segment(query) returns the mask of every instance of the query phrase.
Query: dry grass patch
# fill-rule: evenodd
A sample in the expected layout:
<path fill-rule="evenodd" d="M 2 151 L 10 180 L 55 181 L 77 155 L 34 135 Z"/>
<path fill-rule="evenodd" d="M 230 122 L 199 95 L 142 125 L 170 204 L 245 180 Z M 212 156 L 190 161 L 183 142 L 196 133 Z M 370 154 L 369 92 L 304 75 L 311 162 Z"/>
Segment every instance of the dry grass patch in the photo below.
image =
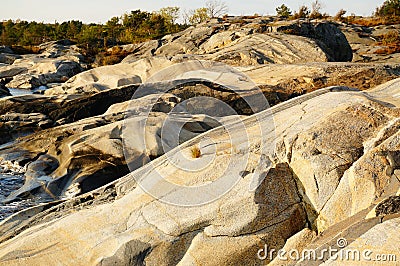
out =
<path fill-rule="evenodd" d="M 196 145 L 192 147 L 191 148 L 190 150 L 192 158 L 200 158 L 201 156 L 201 151 L 198 145 Z"/>
<path fill-rule="evenodd" d="M 97 57 L 96 59 L 97 63 L 101 66 L 108 65 L 113 65 L 119 63 L 129 54 L 128 52 L 123 50 L 121 47 L 117 46 L 113 47 L 112 47 L 111 51 L 100 53 L 95 57 Z"/>
<path fill-rule="evenodd" d="M 398 53 L 400 52 L 400 32 L 395 30 L 393 30 L 383 35 L 379 36 L 379 42 L 376 44 L 379 45 L 386 46 L 382 48 L 375 51 L 375 54 L 387 55 L 391 54 Z"/>
<path fill-rule="evenodd" d="M 372 27 L 383 25 L 388 25 L 399 24 L 400 22 L 400 18 L 396 17 L 372 17 L 356 18 L 352 19 L 351 17 L 347 17 L 347 22 L 351 24 L 356 24 L 361 26 Z"/>

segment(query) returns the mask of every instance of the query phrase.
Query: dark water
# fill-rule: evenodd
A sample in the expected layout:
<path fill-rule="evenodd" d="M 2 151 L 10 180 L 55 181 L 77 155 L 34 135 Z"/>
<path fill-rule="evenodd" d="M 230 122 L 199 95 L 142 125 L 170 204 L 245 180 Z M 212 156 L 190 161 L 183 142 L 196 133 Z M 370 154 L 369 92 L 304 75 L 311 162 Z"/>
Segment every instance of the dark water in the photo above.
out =
<path fill-rule="evenodd" d="M 23 175 L 13 174 L 5 174 L 0 172 L 0 222 L 6 218 L 19 211 L 33 206 L 37 205 L 36 201 L 30 199 L 18 201 L 10 203 L 5 204 L 4 201 L 12 192 L 20 188 L 24 184 L 24 179 Z M 32 90 L 30 90 L 9 88 L 10 93 L 14 96 L 18 96 L 34 94 Z M 6 145 L 9 144 L 0 145 L 0 147 Z"/>
<path fill-rule="evenodd" d="M 25 200 L 4 204 L 3 202 L 6 197 L 12 192 L 18 189 L 22 186 L 24 181 L 23 176 L 19 175 L 0 174 L 0 221 L 4 220 L 4 219 L 17 212 L 24 209 L 36 205 L 32 200 Z"/>
<path fill-rule="evenodd" d="M 24 179 L 23 175 L 13 174 L 5 174 L 0 172 L 0 222 L 6 218 L 19 211 L 33 206 L 37 204 L 34 200 L 28 199 L 5 204 L 4 201 L 12 192 L 20 188 L 24 184 Z M 9 88 L 10 93 L 14 96 L 18 96 L 27 95 L 33 94 L 33 91 L 29 90 Z M 8 145 L 7 143 L 0 146 L 1 147 Z"/>

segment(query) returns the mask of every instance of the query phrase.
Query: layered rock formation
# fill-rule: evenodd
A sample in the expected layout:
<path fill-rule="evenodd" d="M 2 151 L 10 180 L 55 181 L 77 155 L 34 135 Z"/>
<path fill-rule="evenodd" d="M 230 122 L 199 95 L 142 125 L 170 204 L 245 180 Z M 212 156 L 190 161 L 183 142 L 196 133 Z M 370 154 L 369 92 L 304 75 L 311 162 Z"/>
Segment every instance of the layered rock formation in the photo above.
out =
<path fill-rule="evenodd" d="M 322 248 L 319 243 L 333 243 L 340 234 L 349 238 L 350 246 L 363 247 L 362 242 L 381 233 L 390 224 L 396 228 L 396 216 L 380 213 L 380 218 L 369 211 L 384 199 L 399 192 L 400 183 L 396 175 L 398 167 L 398 126 L 400 102 L 397 97 L 400 80 L 396 80 L 369 91 L 361 92 L 343 87 L 327 88 L 286 102 L 232 124 L 228 136 L 225 128 L 219 128 L 196 137 L 125 177 L 92 192 L 59 204 L 40 206 L 18 214 L 3 222 L 0 250 L 1 261 L 9 265 L 25 262 L 36 264 L 65 262 L 83 264 L 123 264 L 192 265 L 200 261 L 208 265 L 264 264 L 257 257 L 258 250 L 266 243 L 270 248 L 281 249 L 288 238 L 305 228 L 316 230 L 321 236 L 308 238 L 312 247 Z M 220 178 L 229 183 L 211 183 L 229 186 L 226 194 L 219 194 L 221 187 L 212 185 L 205 190 L 210 195 L 220 195 L 207 204 L 184 206 L 205 196 L 199 186 L 209 184 Z M 388 252 L 399 254 L 398 247 L 391 245 L 397 239 L 390 237 L 384 246 L 374 246 L 376 252 Z M 193 166 L 206 163 L 207 167 L 189 171 L 171 162 L 184 160 L 185 156 Z M 101 145 L 95 132 L 79 142 L 110 149 L 113 145 Z M 198 144 L 202 155 L 198 158 L 187 158 L 190 148 Z M 164 177 L 149 187 L 145 183 L 159 174 Z M 245 139 L 239 125 L 243 123 L 248 135 Z M 239 160 L 247 158 L 242 168 Z M 254 180 L 258 180 L 260 185 L 253 187 Z M 93 130 L 108 132 L 100 127 Z M 166 180 L 178 186 L 169 186 Z M 67 143 L 75 143 L 72 137 Z M 172 201 L 182 206 L 171 205 Z M 50 160 L 42 156 L 41 161 Z M 385 223 L 380 224 L 383 215 Z M 354 232 L 353 227 L 361 228 Z M 40 252 L 45 247 L 47 252 Z M 194 190 L 187 187 L 196 186 Z"/>
<path fill-rule="evenodd" d="M 400 63 L 400 54 L 397 50 L 389 53 L 385 52 L 385 50 L 389 51 L 391 50 L 390 46 L 394 46 L 398 45 L 398 40 L 396 37 L 400 32 L 400 25 L 383 25 L 371 27 L 356 25 L 341 24 L 339 27 L 347 39 L 353 51 L 354 56 L 353 59 L 354 62 L 369 62 L 392 63 Z"/>
<path fill-rule="evenodd" d="M 248 22 L 244 21 L 234 22 L 215 21 L 195 27 L 191 27 L 186 30 L 176 34 L 166 36 L 158 42 L 152 41 L 144 44 L 124 48 L 133 55 L 128 57 L 122 62 L 130 62 L 132 57 L 155 55 L 169 56 L 188 55 L 193 58 L 217 61 L 239 66 L 275 63 L 292 63 L 338 61 L 352 61 L 352 51 L 344 35 L 334 25 L 327 23 L 321 23 L 313 24 L 302 22 L 298 25 L 293 23 L 300 29 L 296 33 L 293 25 L 293 32 L 288 32 L 284 26 L 272 31 L 273 26 L 264 20 Z M 288 35 L 284 33 L 294 33 Z"/>
<path fill-rule="evenodd" d="M 7 79 L 7 83 L 6 86 L 10 88 L 33 89 L 41 86 L 45 86 L 52 83 L 62 83 L 80 72 L 86 67 L 83 61 L 83 56 L 79 53 L 78 48 L 68 41 L 60 41 L 42 44 L 38 47 L 41 54 L 29 55 L 21 55 L 23 56 L 5 53 L 0 53 L 0 79 Z"/>
<path fill-rule="evenodd" d="M 153 58 L 147 58 L 141 59 L 132 63 L 122 63 L 114 65 L 95 68 L 81 73 L 71 78 L 61 85 L 45 91 L 45 95 L 72 94 L 91 94 L 105 90 L 132 84 L 138 84 L 146 81 L 148 77 L 165 68 L 173 64 L 171 61 L 164 57 L 155 57 Z"/>
<path fill-rule="evenodd" d="M 297 21 L 288 23 L 271 20 L 226 17 L 224 21 L 216 19 L 159 40 L 124 46 L 131 54 L 119 64 L 92 69 L 79 74 L 68 65 L 73 62 L 82 67 L 81 57 L 70 43 L 64 41 L 41 45 L 43 60 L 30 55 L 14 59 L 6 56 L 7 65 L 0 65 L 0 76 L 9 83 L 28 88 L 61 81 L 43 94 L 0 98 L 0 167 L 0 173 L 14 173 L 0 195 L 5 198 L 0 207 L 21 203 L 23 210 L 11 216 L 12 210 L 3 215 L 10 216 L 0 223 L 0 265 L 267 265 L 308 265 L 353 263 L 328 256 L 323 250 L 338 247 L 345 251 L 372 249 L 374 253 L 400 256 L 398 240 L 400 201 L 400 130 L 400 69 L 398 64 L 365 64 L 327 61 L 352 61 L 351 49 L 344 35 L 331 23 Z M 283 260 L 276 254 L 268 254 L 272 250 L 314 250 L 320 259 L 303 258 Z M 58 78 L 64 71 L 68 72 L 65 78 Z M 2 52 L 12 54 L 11 50 L 4 48 Z"/>

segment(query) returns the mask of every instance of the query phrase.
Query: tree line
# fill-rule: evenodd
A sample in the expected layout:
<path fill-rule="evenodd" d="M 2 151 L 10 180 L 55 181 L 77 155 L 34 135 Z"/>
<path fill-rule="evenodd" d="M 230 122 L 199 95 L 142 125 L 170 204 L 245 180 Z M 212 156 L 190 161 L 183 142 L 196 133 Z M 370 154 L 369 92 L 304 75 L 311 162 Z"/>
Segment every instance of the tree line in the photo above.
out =
<path fill-rule="evenodd" d="M 75 41 L 79 45 L 87 45 L 100 47 L 118 44 L 131 43 L 137 42 L 149 39 L 155 39 L 167 34 L 177 32 L 185 26 L 175 22 L 175 14 L 180 8 L 171 7 L 162 9 L 157 12 L 149 12 L 138 10 L 133 11 L 120 17 L 113 17 L 104 24 L 85 24 L 80 21 L 74 20 L 61 23 L 44 23 L 21 21 L 13 21 L 11 20 L 0 22 L 0 44 L 9 46 L 18 45 L 24 46 L 31 45 L 37 45 L 44 42 L 63 39 L 69 39 Z"/>
<path fill-rule="evenodd" d="M 81 21 L 73 20 L 60 23 L 43 23 L 11 20 L 0 22 L 0 44 L 10 46 L 34 46 L 44 42 L 65 39 L 69 39 L 76 42 L 80 47 L 101 50 L 108 47 L 117 45 L 140 42 L 152 39 L 157 39 L 165 35 L 177 32 L 191 25 L 201 23 L 213 17 L 220 17 L 224 15 L 228 12 L 228 6 L 219 0 L 210 0 L 206 2 L 204 7 L 196 9 L 181 12 L 180 7 L 166 7 L 154 12 L 135 10 L 118 17 L 114 17 L 110 19 L 104 24 L 85 24 Z M 316 0 L 311 4 L 311 8 L 304 5 L 300 7 L 298 11 L 292 13 L 289 7 L 284 4 L 276 8 L 277 15 L 282 18 L 323 18 L 329 15 L 321 13 L 322 5 L 321 0 Z M 376 9 L 375 16 L 387 18 L 400 17 L 400 0 L 386 0 L 381 6 Z M 339 20 L 344 20 L 344 15 L 346 11 L 341 9 L 335 17 Z"/>
<path fill-rule="evenodd" d="M 225 3 L 218 0 L 210 0 L 205 3 L 205 7 L 181 12 L 179 7 L 166 7 L 154 12 L 135 10 L 118 17 L 113 17 L 104 24 L 85 24 L 81 21 L 73 20 L 60 23 L 43 23 L 22 21 L 20 20 L 15 21 L 9 20 L 0 22 L 0 44 L 10 46 L 34 46 L 45 42 L 63 39 L 69 39 L 76 42 L 78 46 L 102 48 L 119 44 L 124 44 L 140 42 L 147 40 L 160 38 L 165 35 L 177 32 L 191 25 L 203 22 L 212 17 L 220 16 L 226 13 L 228 9 Z M 184 18 L 178 23 L 180 17 Z"/>
<path fill-rule="evenodd" d="M 320 13 L 323 5 L 320 0 L 316 0 L 311 3 L 311 8 L 305 5 L 300 6 L 298 10 L 293 13 L 291 9 L 287 5 L 283 4 L 277 7 L 276 10 L 277 16 L 284 19 L 297 19 L 301 18 L 318 19 L 330 17 L 327 13 Z M 400 16 L 400 0 L 385 0 L 381 6 L 377 7 L 373 15 L 373 16 L 393 21 L 398 21 Z M 342 9 L 333 17 L 338 20 L 344 21 L 344 15 L 346 14 L 346 10 Z M 356 17 L 353 14 L 352 17 Z"/>

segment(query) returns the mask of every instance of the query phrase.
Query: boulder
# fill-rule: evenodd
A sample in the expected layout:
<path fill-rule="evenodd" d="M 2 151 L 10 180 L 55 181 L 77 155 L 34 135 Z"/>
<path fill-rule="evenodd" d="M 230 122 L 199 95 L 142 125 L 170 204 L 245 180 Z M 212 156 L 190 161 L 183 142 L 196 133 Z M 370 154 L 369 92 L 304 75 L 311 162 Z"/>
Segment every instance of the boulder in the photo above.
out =
<path fill-rule="evenodd" d="M 21 56 L 13 54 L 4 53 L 0 53 L 0 63 L 7 64 L 11 64 L 9 65 L 13 64 L 16 59 L 20 59 L 21 57 Z"/>
<path fill-rule="evenodd" d="M 14 54 L 14 52 L 11 48 L 7 46 L 1 45 L 0 48 L 0 53 Z"/>
<path fill-rule="evenodd" d="M 371 208 L 369 208 L 350 217 L 339 223 L 332 226 L 321 234 L 316 237 L 302 249 L 306 251 L 305 255 L 309 255 L 308 258 L 300 253 L 297 260 L 292 262 L 290 265 L 309 265 L 313 266 L 322 265 L 353 265 L 357 262 L 358 263 L 368 264 L 372 261 L 377 262 L 377 259 L 382 259 L 381 254 L 386 261 L 382 264 L 386 264 L 394 262 L 399 253 L 399 249 L 395 243 L 399 239 L 395 232 L 398 228 L 399 215 L 387 215 L 379 217 L 367 218 L 365 216 Z M 286 261 L 281 259 L 276 258 L 275 261 L 281 265 L 285 265 Z"/>
<path fill-rule="evenodd" d="M 274 266 L 293 265 L 297 263 L 296 257 L 295 259 L 290 258 L 288 255 L 291 251 L 295 251 L 291 255 L 294 257 L 297 253 L 301 255 L 304 249 L 317 237 L 316 233 L 308 228 L 305 228 L 288 239 L 282 249 L 285 253 L 285 259 L 281 259 L 277 256 L 267 265 Z M 268 253 L 268 250 L 266 250 L 267 254 L 261 254 L 268 257 L 271 257 L 271 253 Z"/>
<path fill-rule="evenodd" d="M 11 94 L 7 87 L 5 87 L 1 82 L 0 84 L 0 98 L 2 97 L 11 96 Z"/>
<path fill-rule="evenodd" d="M 27 73 L 14 76 L 12 80 L 7 84 L 8 87 L 26 89 L 31 89 L 46 85 L 49 83 L 63 82 L 82 71 L 82 68 L 80 64 L 74 61 L 65 60 L 49 59 L 26 58 L 24 59 L 20 59 L 13 63 L 16 66 L 26 66 Z"/>
<path fill-rule="evenodd" d="M 136 61 L 141 58 L 148 58 L 154 55 L 155 49 L 156 51 L 160 44 L 160 40 L 152 40 L 150 41 L 144 42 L 136 44 L 131 44 L 119 46 L 122 50 L 122 51 L 131 54 L 124 58 L 121 63 L 132 63 Z M 112 49 L 114 48 L 109 48 Z"/>
<path fill-rule="evenodd" d="M 366 262 L 380 260 L 385 261 L 384 264 L 389 263 L 396 263 L 398 254 L 400 253 L 400 249 L 396 244 L 400 239 L 398 234 L 398 230 L 400 226 L 400 219 L 399 217 L 393 218 L 376 225 L 354 240 L 343 249 L 341 250 L 342 254 L 350 254 L 355 251 L 360 253 L 353 253 L 356 261 L 359 255 L 361 260 Z M 339 259 L 330 258 L 322 265 L 354 265 L 354 262 L 344 256 L 341 259 L 338 255 Z"/>
<path fill-rule="evenodd" d="M 48 58 L 57 58 L 65 60 L 73 61 L 79 63 L 83 63 L 84 59 L 83 55 L 80 53 L 80 49 L 76 46 L 75 47 L 74 42 L 73 42 L 69 40 L 61 40 L 57 41 L 53 41 L 41 44 L 37 47 L 40 49 L 40 53 L 41 57 Z"/>
<path fill-rule="evenodd" d="M 5 64 L 0 64 L 0 79 L 12 77 L 13 78 L 7 85 L 8 87 L 26 89 L 32 89 L 52 83 L 60 83 L 64 82 L 73 76 L 77 74 L 87 67 L 83 62 L 84 59 L 78 48 L 68 41 L 57 41 L 43 44 L 39 46 L 40 52 L 39 54 L 16 55 L 4 53 L 0 54 L 0 63 L 7 63 Z"/>
<path fill-rule="evenodd" d="M 348 62 L 352 61 L 353 53 L 351 48 L 345 36 L 337 26 L 329 22 L 323 22 L 311 23 L 302 21 L 294 21 L 292 22 L 284 22 L 283 25 L 275 25 L 271 27 L 273 31 L 281 32 L 308 37 L 314 39 L 325 53 L 329 56 L 329 61 Z"/>
<path fill-rule="evenodd" d="M 160 47 L 155 52 L 156 55 L 170 56 L 175 56 L 179 54 L 189 54 L 197 55 L 196 58 L 217 61 L 239 66 L 267 64 L 274 63 L 295 63 L 315 61 L 328 61 L 328 58 L 315 42 L 304 37 L 291 35 L 279 34 L 264 34 L 254 33 L 249 29 L 225 31 L 217 32 L 219 31 L 200 28 L 189 28 L 181 37 L 166 39 L 166 43 Z"/>
<path fill-rule="evenodd" d="M 221 41 L 225 44 L 220 48 L 221 44 L 212 40 L 204 44 L 204 49 L 209 49 L 214 46 L 214 50 L 208 51 L 204 57 L 210 60 L 222 62 L 232 65 L 240 66 L 270 64 L 282 64 L 311 62 L 327 62 L 329 59 L 322 49 L 312 40 L 299 36 L 280 34 L 253 34 L 241 37 L 237 33 L 233 32 L 232 34 L 237 36 L 235 40 L 230 45 L 226 45 L 226 41 Z"/>
<path fill-rule="evenodd" d="M 46 95 L 69 94 L 90 94 L 127 85 L 142 83 L 150 76 L 160 70 L 168 66 L 173 65 L 171 61 L 163 57 L 153 57 L 155 58 L 143 59 L 130 63 L 122 63 L 114 65 L 100 67 L 83 72 L 66 81 L 63 85 L 50 89 L 45 92 Z"/>
<path fill-rule="evenodd" d="M 16 66 L 5 64 L 1 64 L 0 62 L 0 77 L 1 79 L 6 78 L 11 78 L 20 74 L 28 73 L 27 72 L 27 67 L 19 66 L 18 67 Z"/>

